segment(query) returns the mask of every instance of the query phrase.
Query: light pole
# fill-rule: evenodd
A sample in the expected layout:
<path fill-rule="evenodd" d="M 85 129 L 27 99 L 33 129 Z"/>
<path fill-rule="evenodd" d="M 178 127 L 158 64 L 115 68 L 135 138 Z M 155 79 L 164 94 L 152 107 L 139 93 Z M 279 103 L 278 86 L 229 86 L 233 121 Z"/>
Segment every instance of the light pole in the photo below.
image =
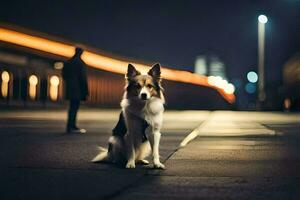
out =
<path fill-rule="evenodd" d="M 258 72 L 259 76 L 258 83 L 258 98 L 260 105 L 260 107 L 262 107 L 262 103 L 266 98 L 266 96 L 264 88 L 265 83 L 264 78 L 264 66 L 265 42 L 265 25 L 268 21 L 268 18 L 264 15 L 259 15 L 258 20 Z"/>

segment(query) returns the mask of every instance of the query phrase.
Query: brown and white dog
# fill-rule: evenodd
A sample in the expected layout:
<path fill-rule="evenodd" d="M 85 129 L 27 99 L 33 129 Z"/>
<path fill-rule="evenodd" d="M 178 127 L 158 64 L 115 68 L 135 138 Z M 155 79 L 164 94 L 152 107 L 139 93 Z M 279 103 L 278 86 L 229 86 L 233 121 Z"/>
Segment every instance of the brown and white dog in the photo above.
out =
<path fill-rule="evenodd" d="M 129 64 L 126 76 L 126 85 L 123 99 L 121 102 L 122 111 L 118 122 L 113 131 L 113 135 L 109 139 L 109 145 L 108 150 L 103 149 L 92 161 L 97 162 L 103 161 L 115 163 L 124 163 L 127 168 L 135 168 L 136 163 L 149 164 L 149 162 L 144 158 L 147 157 L 152 149 L 152 152 L 154 168 L 164 169 L 166 167 L 160 161 L 159 150 L 159 146 L 161 135 L 160 131 L 163 122 L 164 102 L 163 89 L 161 85 L 161 76 L 160 64 L 153 65 L 146 75 L 142 75 L 133 65 Z"/>

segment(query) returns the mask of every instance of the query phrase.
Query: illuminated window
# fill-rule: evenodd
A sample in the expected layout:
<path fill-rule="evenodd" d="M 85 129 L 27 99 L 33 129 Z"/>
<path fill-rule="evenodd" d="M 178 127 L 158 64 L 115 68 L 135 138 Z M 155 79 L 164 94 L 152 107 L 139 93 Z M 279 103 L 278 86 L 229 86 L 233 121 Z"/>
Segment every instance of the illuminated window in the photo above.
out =
<path fill-rule="evenodd" d="M 8 94 L 8 90 L 9 86 L 8 84 L 10 79 L 10 76 L 8 72 L 7 71 L 3 71 L 1 74 L 2 83 L 1 86 L 1 93 L 2 97 L 7 98 Z"/>
<path fill-rule="evenodd" d="M 50 81 L 50 86 L 49 90 L 50 98 L 52 101 L 57 101 L 58 97 L 58 88 L 60 87 L 58 87 L 60 83 L 59 77 L 55 75 L 53 76 L 51 76 Z"/>
<path fill-rule="evenodd" d="M 37 91 L 38 77 L 35 75 L 31 75 L 29 78 L 29 95 L 30 99 L 35 100 L 37 96 Z"/>

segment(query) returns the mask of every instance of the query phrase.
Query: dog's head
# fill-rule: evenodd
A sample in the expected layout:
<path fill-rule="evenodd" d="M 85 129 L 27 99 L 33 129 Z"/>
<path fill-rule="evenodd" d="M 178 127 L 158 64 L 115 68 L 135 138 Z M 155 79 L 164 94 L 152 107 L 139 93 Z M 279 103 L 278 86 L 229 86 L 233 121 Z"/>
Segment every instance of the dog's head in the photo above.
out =
<path fill-rule="evenodd" d="M 151 69 L 148 71 L 147 75 L 143 75 L 131 64 L 128 65 L 128 68 L 126 76 L 127 82 L 126 91 L 127 89 L 127 98 L 137 98 L 141 100 L 146 101 L 150 99 L 153 97 L 163 98 L 162 93 L 163 89 L 161 85 L 161 79 L 160 74 L 161 76 L 160 64 L 158 63 L 153 65 Z"/>

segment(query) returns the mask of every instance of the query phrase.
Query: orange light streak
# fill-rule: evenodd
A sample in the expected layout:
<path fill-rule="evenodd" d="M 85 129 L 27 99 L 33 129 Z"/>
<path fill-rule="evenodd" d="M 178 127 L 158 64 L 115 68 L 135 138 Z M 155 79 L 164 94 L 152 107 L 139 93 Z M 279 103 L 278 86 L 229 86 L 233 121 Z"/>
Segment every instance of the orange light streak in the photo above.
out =
<path fill-rule="evenodd" d="M 66 57 L 70 57 L 74 55 L 75 51 L 75 47 L 70 45 L 62 44 L 64 43 L 57 42 L 47 39 L 22 33 L 7 29 L 1 28 L 0 29 L 0 40 L 4 41 L 5 42 L 11 43 L 31 48 L 58 55 Z"/>
<path fill-rule="evenodd" d="M 0 41 L 6 42 L 42 51 L 53 54 L 69 58 L 73 56 L 75 52 L 75 46 L 69 45 L 59 42 L 54 41 L 47 39 L 22 33 L 4 28 L 0 28 Z M 146 65 L 129 61 L 125 61 L 105 56 L 88 51 L 84 51 L 82 55 L 83 61 L 88 65 L 95 68 L 115 73 L 124 74 L 126 73 L 128 63 L 131 63 L 139 69 L 142 73 L 146 73 L 150 68 Z M 216 90 L 230 103 L 234 103 L 235 99 L 234 94 L 226 94 L 223 89 L 208 84 L 208 77 L 199 75 L 187 71 L 175 70 L 166 68 L 162 68 L 162 78 L 169 80 L 198 85 L 204 86 L 212 88 Z"/>

